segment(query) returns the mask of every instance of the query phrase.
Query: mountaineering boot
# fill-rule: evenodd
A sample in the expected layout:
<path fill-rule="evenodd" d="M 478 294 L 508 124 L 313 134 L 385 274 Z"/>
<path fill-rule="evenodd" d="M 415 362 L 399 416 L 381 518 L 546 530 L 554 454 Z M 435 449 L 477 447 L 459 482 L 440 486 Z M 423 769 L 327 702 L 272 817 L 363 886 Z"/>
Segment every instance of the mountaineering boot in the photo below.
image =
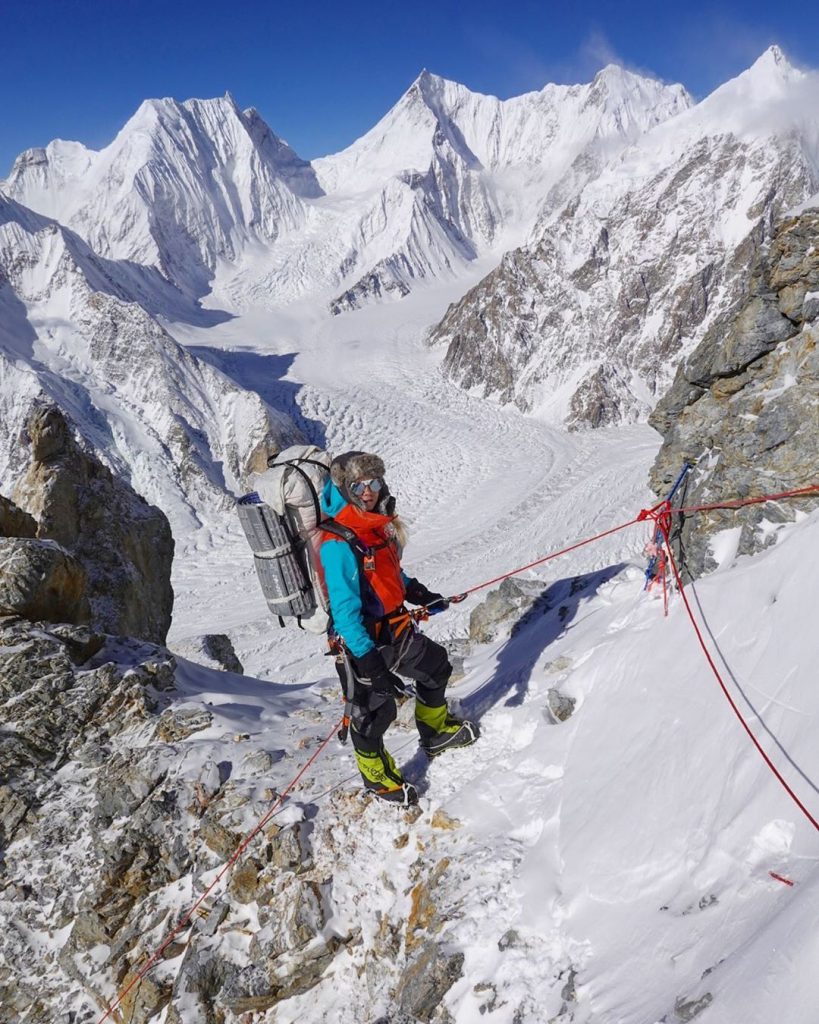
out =
<path fill-rule="evenodd" d="M 433 757 L 448 749 L 469 746 L 479 738 L 479 729 L 475 723 L 460 719 L 450 714 L 446 705 L 430 707 L 416 700 L 415 716 L 422 747 L 429 757 Z"/>
<path fill-rule="evenodd" d="M 367 752 L 356 749 L 355 755 L 366 789 L 384 801 L 394 803 L 400 806 L 409 806 L 418 803 L 418 795 L 415 787 L 405 781 L 393 758 L 382 745 L 376 752 Z"/>

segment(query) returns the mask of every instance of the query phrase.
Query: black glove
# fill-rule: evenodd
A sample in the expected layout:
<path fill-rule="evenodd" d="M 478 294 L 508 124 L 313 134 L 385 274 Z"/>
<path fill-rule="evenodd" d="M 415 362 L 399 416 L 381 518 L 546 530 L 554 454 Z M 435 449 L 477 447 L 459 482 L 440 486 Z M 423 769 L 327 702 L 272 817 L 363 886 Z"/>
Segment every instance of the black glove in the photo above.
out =
<path fill-rule="evenodd" d="M 427 606 L 431 615 L 446 610 L 450 603 L 439 593 L 431 591 L 415 579 L 410 579 L 406 589 L 406 598 L 411 604 Z"/>
<path fill-rule="evenodd" d="M 374 692 L 383 694 L 401 696 L 405 694 L 405 685 L 399 677 L 388 669 L 378 648 L 373 648 L 363 656 L 355 659 L 357 670 L 363 682 L 369 681 Z"/>

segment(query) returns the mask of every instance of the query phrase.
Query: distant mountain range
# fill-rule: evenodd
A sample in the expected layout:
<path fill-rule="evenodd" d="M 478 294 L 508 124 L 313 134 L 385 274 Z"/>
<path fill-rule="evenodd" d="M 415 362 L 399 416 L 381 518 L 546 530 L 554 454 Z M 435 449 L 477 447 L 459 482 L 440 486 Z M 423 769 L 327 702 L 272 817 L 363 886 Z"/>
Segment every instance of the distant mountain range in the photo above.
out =
<path fill-rule="evenodd" d="M 177 322 L 205 325 L 259 306 L 272 311 L 304 303 L 328 316 L 403 297 L 430 282 L 464 280 L 462 297 L 430 331 L 430 343 L 447 346 L 444 370 L 463 386 L 573 427 L 644 419 L 712 320 L 739 300 L 753 256 L 769 237 L 774 219 L 819 190 L 819 92 L 816 75 L 795 70 L 774 46 L 744 73 L 696 105 L 685 91 L 609 65 L 586 85 L 554 86 L 501 102 L 424 71 L 378 125 L 342 152 L 308 163 L 276 136 L 253 109 L 241 111 L 230 95 L 212 100 L 147 100 L 103 151 L 59 140 L 21 154 L 0 190 L 0 387 L 0 470 L 14 477 L 21 456 L 14 440 L 28 401 L 43 392 L 63 403 L 87 439 L 152 501 L 175 502 L 181 515 L 238 487 L 259 449 L 300 433 L 287 417 L 178 346 L 165 328 Z M 497 269 L 469 291 L 467 273 L 479 258 Z"/>

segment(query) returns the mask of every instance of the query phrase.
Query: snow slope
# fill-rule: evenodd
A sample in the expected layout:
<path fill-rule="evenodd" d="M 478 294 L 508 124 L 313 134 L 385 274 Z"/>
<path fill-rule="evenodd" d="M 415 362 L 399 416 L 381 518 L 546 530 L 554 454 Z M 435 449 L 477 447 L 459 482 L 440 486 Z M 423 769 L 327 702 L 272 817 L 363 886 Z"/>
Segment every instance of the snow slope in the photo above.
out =
<path fill-rule="evenodd" d="M 339 795 L 357 787 L 349 750 L 326 753 L 294 804 L 312 817 L 314 850 L 332 874 L 335 927 L 363 927 L 363 950 L 339 956 L 316 989 L 279 1005 L 262 1020 L 359 1022 L 396 1012 L 393 993 L 402 980 L 403 953 L 364 987 L 358 975 L 386 921 L 403 934 L 410 908 L 413 863 L 429 871 L 447 859 L 439 884 L 440 947 L 464 954 L 463 973 L 444 1001 L 456 1024 L 478 1021 L 644 1024 L 661 1020 L 759 1024 L 774 1019 L 809 1024 L 818 992 L 807 968 L 812 947 L 806 937 L 816 879 L 816 833 L 774 781 L 718 691 L 677 596 L 664 620 L 661 602 L 643 591 L 645 527 L 639 525 L 525 574 L 544 582 L 549 610 L 523 624 L 511 638 L 474 650 L 451 694 L 484 730 L 479 746 L 426 765 L 411 728 L 394 726 L 388 743 L 422 793 L 423 817 L 409 825 L 391 810 Z M 287 342 L 299 351 L 289 373 L 302 413 L 323 423 L 333 451 L 363 444 L 383 453 L 392 487 L 412 530 L 404 564 L 429 585 L 452 593 L 621 522 L 652 502 L 644 480 L 658 440 L 642 426 L 571 436 L 463 393 L 437 375 L 435 359 L 421 346 L 418 329 L 432 311 L 426 299 L 411 298 L 398 328 L 385 307 L 334 319 L 326 330 L 291 326 Z M 760 738 L 810 808 L 815 804 L 818 766 L 811 726 L 818 707 L 810 666 L 815 656 L 805 562 L 818 549 L 817 515 L 781 531 L 779 545 L 757 558 L 732 565 L 730 536 L 718 547 L 723 569 L 689 591 L 720 651 L 718 660 Z M 316 737 L 332 725 L 334 679 L 314 639 L 270 623 L 241 537 L 229 523 L 225 531 L 189 540 L 176 566 L 177 614 L 170 644 L 209 629 L 229 632 L 249 673 L 293 686 L 292 704 L 278 704 L 241 724 L 231 712 L 222 735 L 242 729 L 266 749 L 279 749 L 293 716 L 317 710 Z M 440 639 L 464 637 L 476 595 L 427 626 Z M 242 369 L 241 353 L 231 352 L 235 322 L 211 330 L 227 366 Z M 573 717 L 558 724 L 548 711 L 553 688 L 577 701 Z M 248 681 L 230 683 L 223 699 L 233 707 Z M 271 782 L 281 787 L 297 766 L 290 761 Z M 451 829 L 432 824 L 437 810 L 457 822 Z M 770 877 L 769 870 L 796 880 L 793 889 Z M 408 846 L 396 853 L 394 841 L 406 833 Z M 257 337 L 274 337 L 256 321 Z"/>
<path fill-rule="evenodd" d="M 213 319 L 189 303 L 157 273 L 147 268 L 99 257 L 76 234 L 0 195 L 0 350 L 0 402 L 4 413 L 0 438 L 0 471 L 7 494 L 29 457 L 19 438 L 34 399 L 55 401 L 70 415 L 88 444 L 93 444 L 108 464 L 127 477 L 149 502 L 162 504 L 179 532 L 199 524 L 210 508 L 226 508 L 226 489 L 242 489 L 239 481 L 255 448 L 270 439 L 280 443 L 299 434 L 287 416 L 265 404 L 256 392 L 245 390 L 177 344 L 149 310 L 159 307 L 200 323 Z"/>

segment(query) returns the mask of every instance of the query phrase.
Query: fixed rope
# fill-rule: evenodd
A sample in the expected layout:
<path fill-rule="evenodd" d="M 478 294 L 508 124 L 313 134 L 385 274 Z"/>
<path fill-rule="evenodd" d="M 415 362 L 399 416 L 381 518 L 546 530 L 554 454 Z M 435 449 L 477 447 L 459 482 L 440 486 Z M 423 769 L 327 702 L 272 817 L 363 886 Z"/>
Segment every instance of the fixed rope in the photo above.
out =
<path fill-rule="evenodd" d="M 666 511 L 670 514 L 687 514 L 707 511 L 729 509 L 737 509 L 742 507 L 790 498 L 819 496 L 819 483 L 800 488 L 781 492 L 740 499 L 728 499 L 714 503 L 689 506 L 683 506 L 678 508 L 668 507 Z M 639 521 L 654 518 L 654 513 L 666 506 L 666 499 L 651 508 L 642 510 L 637 517 Z"/>
<path fill-rule="evenodd" d="M 277 797 L 262 817 L 239 845 L 229 859 L 195 902 L 177 923 L 164 940 L 138 971 L 127 986 L 107 1008 L 96 1024 L 103 1024 L 120 1005 L 132 989 L 140 983 L 180 932 L 188 926 L 194 914 L 229 870 L 237 861 L 255 837 L 265 826 L 281 806 L 289 792 L 293 789 L 338 732 L 342 723 L 340 719 L 305 764 Z"/>
<path fill-rule="evenodd" d="M 779 500 L 819 495 L 819 483 L 800 488 L 742 499 L 731 499 L 719 502 L 694 506 L 672 507 L 670 500 L 688 469 L 684 469 L 669 496 L 650 508 L 641 510 L 635 518 L 588 538 L 584 539 L 516 569 L 474 586 L 455 597 L 459 601 L 469 594 L 522 572 L 641 522 L 652 521 L 663 542 L 667 563 L 671 568 L 686 610 L 704 654 L 729 704 L 755 747 L 780 784 L 815 829 L 819 832 L 819 822 L 810 812 L 784 778 L 755 736 L 732 697 L 707 647 L 688 600 L 670 544 L 671 516 L 687 513 L 691 514 L 720 509 L 732 509 Z"/>
<path fill-rule="evenodd" d="M 819 483 L 804 488 L 745 499 L 728 500 L 713 504 L 675 508 L 671 506 L 667 498 L 650 508 L 641 510 L 634 518 L 592 536 L 577 541 L 568 546 L 521 566 L 468 588 L 455 597 L 461 599 L 473 593 L 521 573 L 628 528 L 638 523 L 648 520 L 656 520 L 660 514 L 674 515 L 722 509 L 734 509 L 781 499 L 816 495 L 819 496 Z"/>
<path fill-rule="evenodd" d="M 475 585 L 455 596 L 462 599 L 468 595 L 509 578 L 575 550 L 623 530 L 641 521 L 639 516 L 588 538 L 583 539 L 534 561 L 503 574 Z"/>
<path fill-rule="evenodd" d="M 668 559 L 683 603 L 699 643 L 709 665 L 720 686 L 723 693 L 743 728 L 768 767 L 793 801 L 814 828 L 819 832 L 819 823 L 799 798 L 772 761 L 754 734 L 731 695 L 707 646 L 686 594 L 678 567 L 671 548 L 668 526 L 664 510 L 655 520 L 663 536 Z M 750 499 L 745 504 L 754 503 L 754 499 Z M 793 496 L 790 494 L 779 497 Z"/>

